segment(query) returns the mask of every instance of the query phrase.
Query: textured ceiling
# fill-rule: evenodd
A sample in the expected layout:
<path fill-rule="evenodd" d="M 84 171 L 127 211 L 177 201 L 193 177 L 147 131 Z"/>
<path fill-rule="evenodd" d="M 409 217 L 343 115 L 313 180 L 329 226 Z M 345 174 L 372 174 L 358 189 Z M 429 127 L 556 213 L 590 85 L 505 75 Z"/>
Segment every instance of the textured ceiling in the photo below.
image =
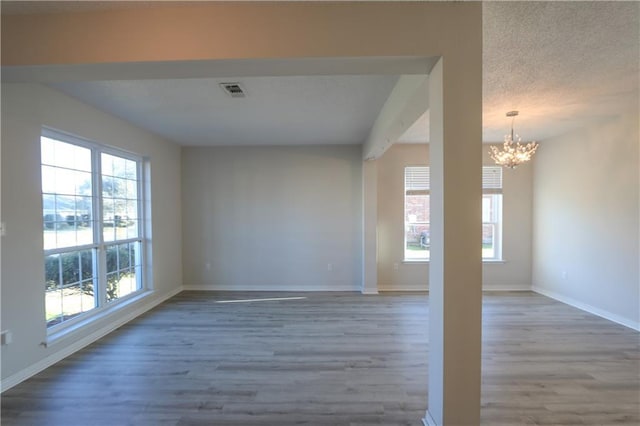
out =
<path fill-rule="evenodd" d="M 85 102 L 184 145 L 272 145 L 311 144 L 360 144 L 365 140 L 377 116 L 394 86 L 398 76 L 361 76 L 249 77 L 240 78 L 115 81 L 58 83 L 52 86 Z M 246 98 L 232 98 L 219 87 L 219 82 L 239 81 L 246 92 Z"/>
<path fill-rule="evenodd" d="M 515 120 L 515 130 L 527 140 L 543 140 L 600 119 L 604 119 L 628 110 L 638 101 L 640 73 L 640 2 L 483 2 L 483 141 L 500 141 L 509 130 L 510 120 L 505 117 L 506 111 L 519 110 L 521 115 Z M 201 80 L 187 81 L 180 80 L 78 83 L 66 83 L 58 87 L 99 107 L 155 132 L 165 134 L 184 143 L 202 143 L 206 140 L 222 143 L 251 140 L 251 135 L 261 133 L 265 141 L 283 141 L 296 135 L 304 135 L 301 140 L 362 142 L 366 136 L 365 123 L 372 123 L 373 110 L 382 106 L 382 90 L 374 93 L 354 95 L 379 83 L 368 85 L 373 76 L 346 78 L 354 88 L 340 88 L 341 93 L 323 92 L 332 86 L 327 77 L 308 77 L 303 84 L 274 83 L 268 92 L 254 91 L 244 104 L 222 108 L 220 99 L 205 99 L 209 86 Z M 149 7 L 162 2 L 3 2 L 2 13 L 76 12 L 114 8 Z M 426 141 L 427 126 L 417 123 L 400 139 L 410 142 Z M 276 108 L 268 108 L 267 94 L 274 97 L 271 102 Z M 339 103 L 334 109 L 331 96 L 336 96 Z M 267 112 L 263 115 L 255 103 L 260 103 Z M 339 114 L 354 114 L 350 121 Z M 274 90 L 284 88 L 288 91 L 279 95 Z M 291 130 L 282 129 L 284 122 Z M 300 94 L 290 92 L 297 87 Z M 223 135 L 229 142 L 220 142 Z M 310 92 L 314 86 L 319 92 Z"/>
<path fill-rule="evenodd" d="M 483 4 L 483 120 L 485 141 L 500 141 L 509 130 L 510 120 L 505 117 L 506 111 L 519 110 L 521 115 L 515 120 L 515 129 L 523 138 L 542 140 L 599 119 L 607 118 L 623 111 L 628 111 L 631 104 L 638 101 L 640 47 L 639 28 L 639 2 L 488 2 Z"/>

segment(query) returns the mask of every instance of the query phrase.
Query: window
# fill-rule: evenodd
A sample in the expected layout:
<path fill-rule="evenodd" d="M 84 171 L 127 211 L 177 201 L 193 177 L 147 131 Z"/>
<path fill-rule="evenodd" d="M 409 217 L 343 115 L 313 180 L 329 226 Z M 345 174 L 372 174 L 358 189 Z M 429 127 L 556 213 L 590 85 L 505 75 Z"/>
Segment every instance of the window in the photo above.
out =
<path fill-rule="evenodd" d="M 405 223 L 404 242 L 404 260 L 409 261 L 428 260 L 430 255 L 430 215 L 429 204 L 430 180 L 429 167 L 422 166 L 405 167 L 405 178 L 404 219 Z M 482 230 L 482 260 L 498 260 L 502 258 L 501 244 L 502 222 L 502 167 L 483 167 Z"/>
<path fill-rule="evenodd" d="M 429 167 L 417 166 L 415 167 L 405 167 L 405 211 L 404 215 L 405 225 L 405 260 L 429 260 L 430 237 L 429 218 L 430 218 L 429 201 L 429 191 L 430 187 L 429 172 Z"/>
<path fill-rule="evenodd" d="M 85 313 L 112 305 L 116 301 L 142 289 L 142 257 L 143 237 L 141 186 L 142 162 L 139 158 L 46 130 L 41 138 L 41 157 L 43 212 L 43 234 L 45 261 L 45 319 L 48 327 L 67 322 Z"/>
<path fill-rule="evenodd" d="M 483 223 L 482 234 L 482 258 L 485 260 L 500 260 L 502 256 L 501 244 L 502 240 L 502 167 L 483 167 L 483 187 L 482 210 L 482 219 Z"/>

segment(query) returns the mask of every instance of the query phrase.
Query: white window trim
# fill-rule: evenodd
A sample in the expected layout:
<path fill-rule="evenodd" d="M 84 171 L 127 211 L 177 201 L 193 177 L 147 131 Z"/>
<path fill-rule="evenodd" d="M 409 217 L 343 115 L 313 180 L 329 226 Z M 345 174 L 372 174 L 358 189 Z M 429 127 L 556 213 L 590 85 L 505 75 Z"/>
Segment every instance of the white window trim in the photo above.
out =
<path fill-rule="evenodd" d="M 498 217 L 495 222 L 489 221 L 483 221 L 482 224 L 483 227 L 488 226 L 493 226 L 492 236 L 493 235 L 493 257 L 484 257 L 484 252 L 482 259 L 484 261 L 490 261 L 501 260 L 502 256 L 502 228 L 501 224 L 502 220 L 502 194 L 483 194 L 483 198 L 486 195 L 492 195 L 490 196 L 500 195 L 499 204 L 500 210 L 498 213 Z M 496 199 L 492 197 L 493 201 Z"/>
<path fill-rule="evenodd" d="M 501 170 L 501 175 L 500 182 L 501 186 L 499 190 L 492 190 L 486 191 L 483 187 L 482 195 L 493 193 L 494 194 L 500 194 L 502 197 L 500 204 L 500 217 L 498 223 L 497 237 L 496 250 L 497 256 L 490 258 L 481 257 L 483 263 L 494 264 L 504 264 L 508 262 L 503 256 L 503 237 L 502 233 L 503 229 L 504 198 L 503 191 L 503 181 L 502 168 L 495 166 L 488 166 L 482 165 L 483 169 L 495 167 Z M 406 169 L 412 167 L 426 167 L 430 170 L 430 166 L 422 164 L 410 164 L 404 166 L 403 171 L 403 237 L 402 264 L 414 265 L 419 264 L 430 264 L 430 252 L 428 259 L 418 258 L 414 259 L 405 257 L 406 251 L 406 228 L 407 222 L 405 221 L 406 215 Z M 483 226 L 485 221 L 481 221 Z M 428 193 L 430 196 L 430 187 Z M 430 223 L 430 221 L 425 223 Z"/>
<path fill-rule="evenodd" d="M 500 195 L 498 217 L 496 222 L 486 222 L 482 221 L 483 226 L 486 224 L 490 225 L 495 223 L 494 244 L 494 257 L 482 257 L 483 263 L 499 262 L 503 262 L 503 232 L 504 206 L 503 183 L 504 177 L 503 168 L 499 166 L 483 166 L 483 188 L 482 195 Z M 488 173 L 485 176 L 485 171 L 488 172 L 492 170 L 499 171 L 499 176 L 497 179 Z M 485 189 L 485 182 L 487 186 Z"/>
<path fill-rule="evenodd" d="M 429 263 L 430 257 L 430 249 L 429 252 L 429 257 L 425 258 L 406 258 L 407 236 L 407 226 L 408 222 L 406 222 L 407 212 L 407 203 L 406 199 L 407 195 L 407 169 L 420 167 L 427 168 L 429 178 L 426 180 L 430 183 L 430 166 L 422 164 L 412 164 L 408 165 L 405 165 L 403 169 L 403 242 L 402 263 L 412 264 Z M 427 194 L 430 198 L 430 184 L 427 190 Z M 421 222 L 418 224 L 430 224 L 430 220 L 427 222 Z"/>
<path fill-rule="evenodd" d="M 88 326 L 113 314 L 118 311 L 152 295 L 153 291 L 148 289 L 143 289 L 132 293 L 122 298 L 118 299 L 117 303 L 112 303 L 107 306 L 99 307 L 84 313 L 89 315 L 80 315 L 64 322 L 48 328 L 46 341 L 42 343 L 46 347 L 52 346 L 64 338 Z M 65 327 L 57 327 L 65 324 Z"/>
<path fill-rule="evenodd" d="M 106 256 L 98 256 L 98 271 L 97 281 L 103 284 L 98 286 L 98 305 L 92 309 L 60 323 L 47 327 L 45 318 L 44 324 L 47 332 L 46 346 L 52 344 L 58 340 L 93 323 L 118 310 L 152 294 L 148 279 L 149 266 L 146 262 L 147 258 L 148 242 L 146 234 L 150 219 L 147 215 L 146 205 L 149 192 L 146 186 L 148 162 L 144 157 L 121 149 L 111 147 L 44 126 L 41 130 L 41 136 L 83 147 L 91 150 L 92 166 L 92 178 L 96 183 L 92 185 L 93 211 L 99 213 L 98 217 L 102 220 L 102 171 L 100 154 L 104 153 L 135 161 L 137 165 L 137 188 L 139 196 L 138 209 L 138 238 L 105 242 L 102 233 L 101 221 L 95 221 L 101 225 L 93 227 L 94 243 L 76 246 L 43 250 L 43 266 L 46 255 L 92 249 L 105 251 L 105 246 L 133 242 L 140 242 L 140 277 L 141 287 L 127 295 L 107 303 L 104 289 L 106 281 Z"/>

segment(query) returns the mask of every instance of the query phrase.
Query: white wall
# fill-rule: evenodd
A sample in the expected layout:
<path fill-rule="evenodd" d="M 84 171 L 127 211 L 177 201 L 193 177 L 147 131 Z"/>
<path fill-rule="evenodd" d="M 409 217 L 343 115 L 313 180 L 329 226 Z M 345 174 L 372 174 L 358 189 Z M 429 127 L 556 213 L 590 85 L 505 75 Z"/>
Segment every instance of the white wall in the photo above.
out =
<path fill-rule="evenodd" d="M 180 289 L 182 280 L 180 209 L 180 151 L 177 145 L 150 134 L 47 87 L 35 84 L 2 84 L 2 221 L 6 223 L 6 236 L 2 237 L 2 266 L 1 313 L 2 329 L 13 331 L 13 343 L 2 347 L 2 379 L 13 382 L 38 366 L 46 367 L 46 360 L 51 360 L 77 346 L 113 323 Z M 104 144 L 116 147 L 148 157 L 151 165 L 151 187 L 153 280 L 150 284 L 154 290 L 151 297 L 122 309 L 115 314 L 105 317 L 45 348 L 40 344 L 46 340 L 44 296 L 44 267 L 40 170 L 40 138 L 42 126 L 47 126 Z"/>
<path fill-rule="evenodd" d="M 378 161 L 378 290 L 383 291 L 412 290 L 427 290 L 429 278 L 429 263 L 403 262 L 404 229 L 404 166 L 429 165 L 429 145 L 413 144 L 394 144 Z M 503 173 L 503 254 L 504 262 L 483 262 L 483 290 L 528 290 L 531 286 L 532 192 L 532 166 L 528 164 L 513 170 L 505 169 Z M 493 165 L 487 154 L 489 149 L 487 145 L 483 145 L 484 165 Z M 398 269 L 394 269 L 394 264 L 398 264 Z"/>
<path fill-rule="evenodd" d="M 182 152 L 182 188 L 184 283 L 186 287 L 229 290 L 360 290 L 362 283 L 362 171 L 361 146 L 351 146 L 185 148 Z"/>
<path fill-rule="evenodd" d="M 403 263 L 404 249 L 404 166 L 411 166 L 428 165 L 428 145 L 395 144 L 377 160 L 378 164 L 378 291 L 408 290 L 428 290 L 429 268 L 428 263 Z M 398 269 L 394 270 L 394 264 L 398 264 Z"/>
<path fill-rule="evenodd" d="M 639 148 L 638 109 L 632 113 L 545 141 L 541 145 L 535 161 L 534 182 L 534 225 L 533 282 L 534 290 L 636 328 L 640 327 L 639 220 Z"/>

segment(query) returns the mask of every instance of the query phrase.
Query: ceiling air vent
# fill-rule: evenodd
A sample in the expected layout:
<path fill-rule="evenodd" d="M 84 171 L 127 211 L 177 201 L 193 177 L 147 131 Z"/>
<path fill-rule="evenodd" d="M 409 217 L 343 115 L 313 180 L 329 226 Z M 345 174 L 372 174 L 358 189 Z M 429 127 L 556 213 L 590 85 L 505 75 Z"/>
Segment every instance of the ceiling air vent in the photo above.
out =
<path fill-rule="evenodd" d="M 246 96 L 244 90 L 238 82 L 227 82 L 219 84 L 222 89 L 230 96 L 236 98 L 243 98 Z"/>

